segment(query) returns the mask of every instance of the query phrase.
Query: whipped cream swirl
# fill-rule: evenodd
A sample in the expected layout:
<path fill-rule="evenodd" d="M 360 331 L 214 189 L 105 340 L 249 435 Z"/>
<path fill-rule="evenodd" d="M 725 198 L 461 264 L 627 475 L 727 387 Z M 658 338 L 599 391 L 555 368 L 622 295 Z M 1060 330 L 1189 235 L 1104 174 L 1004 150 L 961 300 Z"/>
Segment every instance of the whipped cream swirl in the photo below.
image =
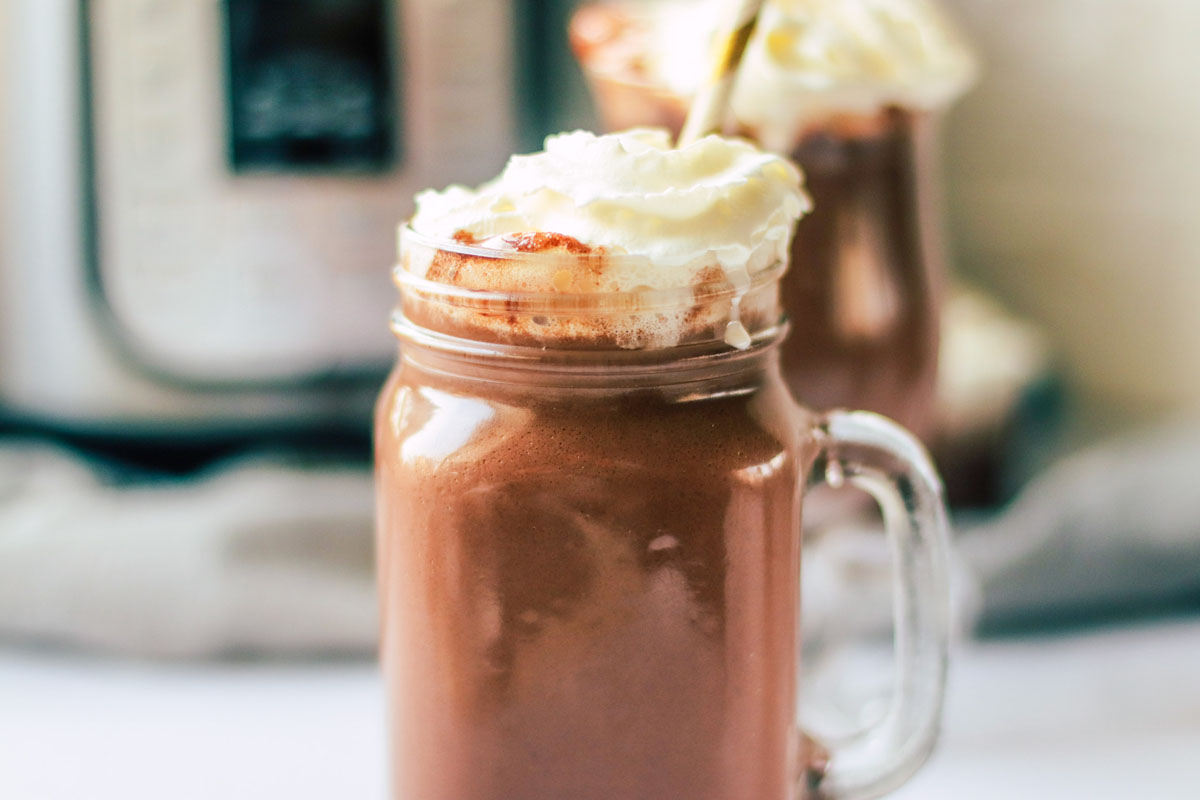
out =
<path fill-rule="evenodd" d="M 800 128 L 834 114 L 870 114 L 892 104 L 921 111 L 941 108 L 953 100 L 973 82 L 978 67 L 969 45 L 934 0 L 768 0 L 747 49 L 731 104 L 738 121 L 754 130 L 758 139 L 772 149 L 790 149 Z M 598 9 L 625 22 L 607 31 L 613 37 L 588 52 L 588 66 L 612 77 L 662 87 L 682 97 L 691 97 L 708 70 L 710 43 L 729 6 L 724 0 L 658 0 L 654 2 L 622 2 Z"/>
<path fill-rule="evenodd" d="M 704 270 L 719 267 L 734 286 L 746 285 L 754 274 L 786 261 L 794 224 L 811 206 L 801 187 L 801 173 L 792 163 L 741 140 L 710 135 L 684 148 L 675 149 L 666 130 L 638 129 L 601 136 L 581 131 L 547 137 L 544 152 L 514 156 L 499 177 L 475 189 L 458 186 L 420 193 L 410 227 L 419 234 L 443 239 L 466 233 L 482 247 L 508 249 L 512 234 L 539 232 L 561 233 L 603 253 L 645 257 L 614 260 L 608 274 L 612 291 L 690 287 Z"/>

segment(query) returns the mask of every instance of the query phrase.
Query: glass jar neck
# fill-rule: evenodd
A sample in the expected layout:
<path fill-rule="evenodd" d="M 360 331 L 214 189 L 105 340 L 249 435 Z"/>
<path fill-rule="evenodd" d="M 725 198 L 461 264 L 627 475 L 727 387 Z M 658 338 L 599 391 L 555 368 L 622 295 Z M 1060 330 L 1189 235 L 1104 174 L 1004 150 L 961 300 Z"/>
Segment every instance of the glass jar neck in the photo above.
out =
<path fill-rule="evenodd" d="M 759 333 L 749 348 L 739 350 L 716 341 L 657 349 L 635 350 L 555 350 L 532 347 L 503 345 L 459 339 L 413 325 L 401 316 L 393 322 L 400 342 L 400 358 L 406 366 L 455 382 L 465 381 L 517 390 L 568 390 L 587 393 L 601 393 L 652 390 L 673 395 L 693 396 L 751 389 L 778 372 L 778 345 L 786 335 L 787 323 Z"/>
<path fill-rule="evenodd" d="M 780 280 L 787 266 L 781 259 L 727 270 L 716 262 L 656 265 L 646 257 L 588 249 L 581 253 L 553 249 L 533 252 L 482 247 L 456 241 L 432 240 L 405 227 L 401 235 L 401 260 L 393 275 L 401 296 L 392 324 L 405 361 L 428 372 L 468 380 L 533 387 L 551 387 L 601 391 L 714 383 L 721 386 L 754 382 L 774 360 L 775 346 L 785 333 L 780 300 Z"/>

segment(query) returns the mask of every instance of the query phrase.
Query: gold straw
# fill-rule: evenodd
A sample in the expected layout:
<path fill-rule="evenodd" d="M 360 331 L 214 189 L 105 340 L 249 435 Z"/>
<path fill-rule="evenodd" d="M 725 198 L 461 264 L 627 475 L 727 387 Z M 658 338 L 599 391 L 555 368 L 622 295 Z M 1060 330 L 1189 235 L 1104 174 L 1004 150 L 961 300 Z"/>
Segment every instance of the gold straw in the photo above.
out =
<path fill-rule="evenodd" d="M 712 132 L 719 130 L 726 115 L 738 68 L 757 22 L 764 0 L 737 0 L 735 13 L 731 14 L 729 25 L 724 28 L 722 36 L 713 44 L 713 66 L 706 84 L 702 86 L 694 100 L 678 141 L 678 146 L 683 147 Z"/>

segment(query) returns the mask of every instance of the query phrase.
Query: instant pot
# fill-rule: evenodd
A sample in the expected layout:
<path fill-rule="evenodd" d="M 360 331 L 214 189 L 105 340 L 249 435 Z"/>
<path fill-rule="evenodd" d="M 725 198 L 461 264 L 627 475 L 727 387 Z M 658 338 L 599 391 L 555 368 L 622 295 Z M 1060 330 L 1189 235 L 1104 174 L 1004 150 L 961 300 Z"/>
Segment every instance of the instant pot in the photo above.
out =
<path fill-rule="evenodd" d="M 497 173 L 521 137 L 520 64 L 530 60 L 516 49 L 520 3 L 466 0 L 6 0 L 0 13 L 0 400 L 5 416 L 63 428 L 162 436 L 363 423 L 395 348 L 386 323 L 394 299 L 388 269 L 395 259 L 395 227 L 411 210 L 411 196 L 425 186 L 477 182 Z"/>

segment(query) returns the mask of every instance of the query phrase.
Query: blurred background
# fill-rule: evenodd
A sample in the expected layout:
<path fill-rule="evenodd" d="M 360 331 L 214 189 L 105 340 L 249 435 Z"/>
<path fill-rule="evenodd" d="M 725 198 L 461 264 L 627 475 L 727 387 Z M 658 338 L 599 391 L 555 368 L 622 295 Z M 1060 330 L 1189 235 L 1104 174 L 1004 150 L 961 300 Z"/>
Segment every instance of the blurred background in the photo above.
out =
<path fill-rule="evenodd" d="M 609 125 L 603 65 L 641 63 L 614 18 L 578 18 L 571 0 L 0 0 L 0 797 L 383 797 L 382 695 L 372 662 L 375 634 L 370 456 L 370 405 L 396 353 L 388 328 L 396 227 L 419 189 L 491 178 L 512 152 L 535 150 L 549 132 Z M 938 288 L 927 315 L 940 332 L 939 367 L 921 432 L 945 473 L 960 542 L 954 609 L 962 635 L 943 748 L 903 797 L 1189 798 L 1200 778 L 1200 633 L 1200 199 L 1200 5 L 1191 0 L 943 0 L 973 64 L 956 90 L 920 112 L 936 133 L 905 169 L 915 189 L 901 198 L 937 247 L 911 264 Z M 859 661 L 838 661 L 843 638 L 887 634 L 887 557 L 866 525 L 815 525 L 806 572 L 806 645 L 852 674 Z M 837 3 L 778 0 L 815 15 Z M 900 14 L 888 17 L 905 36 L 925 36 Z"/>

